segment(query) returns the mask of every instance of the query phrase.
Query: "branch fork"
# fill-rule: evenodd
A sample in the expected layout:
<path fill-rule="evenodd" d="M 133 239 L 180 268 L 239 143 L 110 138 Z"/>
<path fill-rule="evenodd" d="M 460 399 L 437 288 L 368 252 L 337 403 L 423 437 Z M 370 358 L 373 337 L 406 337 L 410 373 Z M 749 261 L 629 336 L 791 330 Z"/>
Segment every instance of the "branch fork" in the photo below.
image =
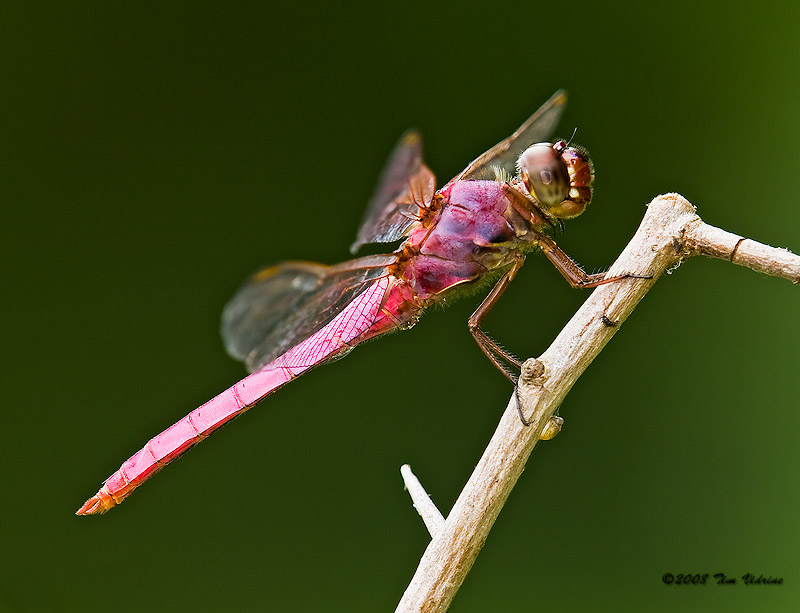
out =
<path fill-rule="evenodd" d="M 800 257 L 785 249 L 771 247 L 706 224 L 697 214 L 695 207 L 677 193 L 657 197 L 651 202 L 639 228 L 625 249 L 608 271 L 609 276 L 634 273 L 653 276 L 647 279 L 629 278 L 597 287 L 543 354 L 524 363 L 518 389 L 511 398 L 494 434 L 475 469 L 447 517 L 443 517 L 408 466 L 403 465 L 401 472 L 414 504 L 432 537 L 416 571 L 397 608 L 397 612 L 441 612 L 446 610 L 471 567 L 536 443 L 554 437 L 564 420 L 554 414 L 572 386 L 662 274 L 673 270 L 689 257 L 699 255 L 724 259 L 760 272 L 800 283 Z M 531 424 L 527 427 L 521 423 L 520 414 Z"/>

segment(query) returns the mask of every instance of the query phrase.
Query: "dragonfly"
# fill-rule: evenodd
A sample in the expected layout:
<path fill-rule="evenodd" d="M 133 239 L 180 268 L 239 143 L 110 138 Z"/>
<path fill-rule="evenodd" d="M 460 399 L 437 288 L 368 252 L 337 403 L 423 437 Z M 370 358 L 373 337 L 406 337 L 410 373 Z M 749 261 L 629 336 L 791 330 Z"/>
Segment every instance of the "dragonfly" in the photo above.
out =
<path fill-rule="evenodd" d="M 318 365 L 343 357 L 360 343 L 387 333 L 412 327 L 426 309 L 470 285 L 496 282 L 468 321 L 468 328 L 483 353 L 515 386 L 521 362 L 481 330 L 481 322 L 524 264 L 526 254 L 538 248 L 573 287 L 588 288 L 638 275 L 588 274 L 555 243 L 553 236 L 565 221 L 582 214 L 593 196 L 594 167 L 586 150 L 563 140 L 547 142 L 563 111 L 568 96 L 559 90 L 510 136 L 482 154 L 438 191 L 433 173 L 422 160 L 422 139 L 416 131 L 405 132 L 395 147 L 381 175 L 351 249 L 354 255 L 364 244 L 402 242 L 391 254 L 365 256 L 332 266 L 302 261 L 290 261 L 256 271 L 223 308 L 221 331 L 228 354 L 244 362 L 250 374 L 147 442 L 104 482 L 100 490 L 77 511 L 78 515 L 102 514 L 119 504 L 147 479 L 228 422 L 237 417 L 286 384 Z"/>

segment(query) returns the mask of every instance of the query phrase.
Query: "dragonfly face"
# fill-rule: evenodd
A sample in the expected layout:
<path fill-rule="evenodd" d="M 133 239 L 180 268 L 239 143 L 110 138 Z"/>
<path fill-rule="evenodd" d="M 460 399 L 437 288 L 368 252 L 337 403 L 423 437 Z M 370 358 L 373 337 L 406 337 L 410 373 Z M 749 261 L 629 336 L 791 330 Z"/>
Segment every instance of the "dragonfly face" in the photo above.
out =
<path fill-rule="evenodd" d="M 594 178 L 593 165 L 586 151 L 577 147 L 570 147 L 562 140 L 554 144 L 548 143 L 538 143 L 531 146 L 522 153 L 517 162 L 518 174 L 530 194 L 537 202 L 548 218 L 569 219 L 580 215 L 585 209 L 592 197 L 592 185 Z"/>

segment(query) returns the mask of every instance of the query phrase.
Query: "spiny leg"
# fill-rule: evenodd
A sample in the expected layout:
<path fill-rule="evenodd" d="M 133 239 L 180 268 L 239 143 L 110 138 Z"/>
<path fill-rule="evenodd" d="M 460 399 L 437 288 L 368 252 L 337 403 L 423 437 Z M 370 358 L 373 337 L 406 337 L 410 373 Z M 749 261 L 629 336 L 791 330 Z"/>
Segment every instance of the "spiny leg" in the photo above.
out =
<path fill-rule="evenodd" d="M 487 357 L 504 376 L 514 385 L 516 396 L 518 376 L 512 372 L 506 363 L 521 368 L 522 363 L 514 356 L 504 349 L 496 342 L 485 334 L 480 327 L 482 320 L 491 309 L 508 286 L 524 263 L 526 257 L 520 252 L 509 270 L 501 277 L 490 292 L 471 316 L 468 321 L 468 328 L 479 347 Z M 518 412 L 522 423 L 527 426 L 531 424 L 523 416 L 518 396 L 516 402 Z"/>
<path fill-rule="evenodd" d="M 515 397 L 518 412 L 523 425 L 530 425 L 523 415 L 518 395 L 517 376 L 506 364 L 511 364 L 521 369 L 521 362 L 484 333 L 480 326 L 482 321 L 508 286 L 524 263 L 525 256 L 519 253 L 510 269 L 504 274 L 468 320 L 468 327 L 479 347 L 495 366 L 515 387 Z M 588 274 L 574 261 L 551 239 L 541 234 L 537 241 L 544 254 L 571 285 L 576 288 L 591 288 L 627 278 L 648 279 L 653 275 L 639 275 L 628 273 L 607 278 L 605 273 Z"/>
<path fill-rule="evenodd" d="M 653 275 L 639 275 L 629 273 L 607 277 L 605 273 L 589 274 L 578 264 L 551 239 L 541 234 L 537 241 L 544 254 L 573 288 L 592 288 L 626 278 L 650 279 Z"/>

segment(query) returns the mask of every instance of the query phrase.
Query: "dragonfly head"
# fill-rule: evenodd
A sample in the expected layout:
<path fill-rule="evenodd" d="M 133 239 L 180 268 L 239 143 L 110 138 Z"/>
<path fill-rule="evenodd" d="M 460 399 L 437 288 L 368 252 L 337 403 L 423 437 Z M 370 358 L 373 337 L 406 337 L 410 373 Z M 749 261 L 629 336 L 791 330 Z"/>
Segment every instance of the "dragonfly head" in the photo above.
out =
<path fill-rule="evenodd" d="M 551 219 L 568 219 L 581 215 L 592 198 L 592 185 L 594 178 L 593 164 L 586 151 L 578 146 L 569 146 L 564 140 L 553 143 L 539 143 L 532 145 L 521 154 L 517 163 L 518 174 L 531 195 L 539 205 L 541 210 Z"/>

